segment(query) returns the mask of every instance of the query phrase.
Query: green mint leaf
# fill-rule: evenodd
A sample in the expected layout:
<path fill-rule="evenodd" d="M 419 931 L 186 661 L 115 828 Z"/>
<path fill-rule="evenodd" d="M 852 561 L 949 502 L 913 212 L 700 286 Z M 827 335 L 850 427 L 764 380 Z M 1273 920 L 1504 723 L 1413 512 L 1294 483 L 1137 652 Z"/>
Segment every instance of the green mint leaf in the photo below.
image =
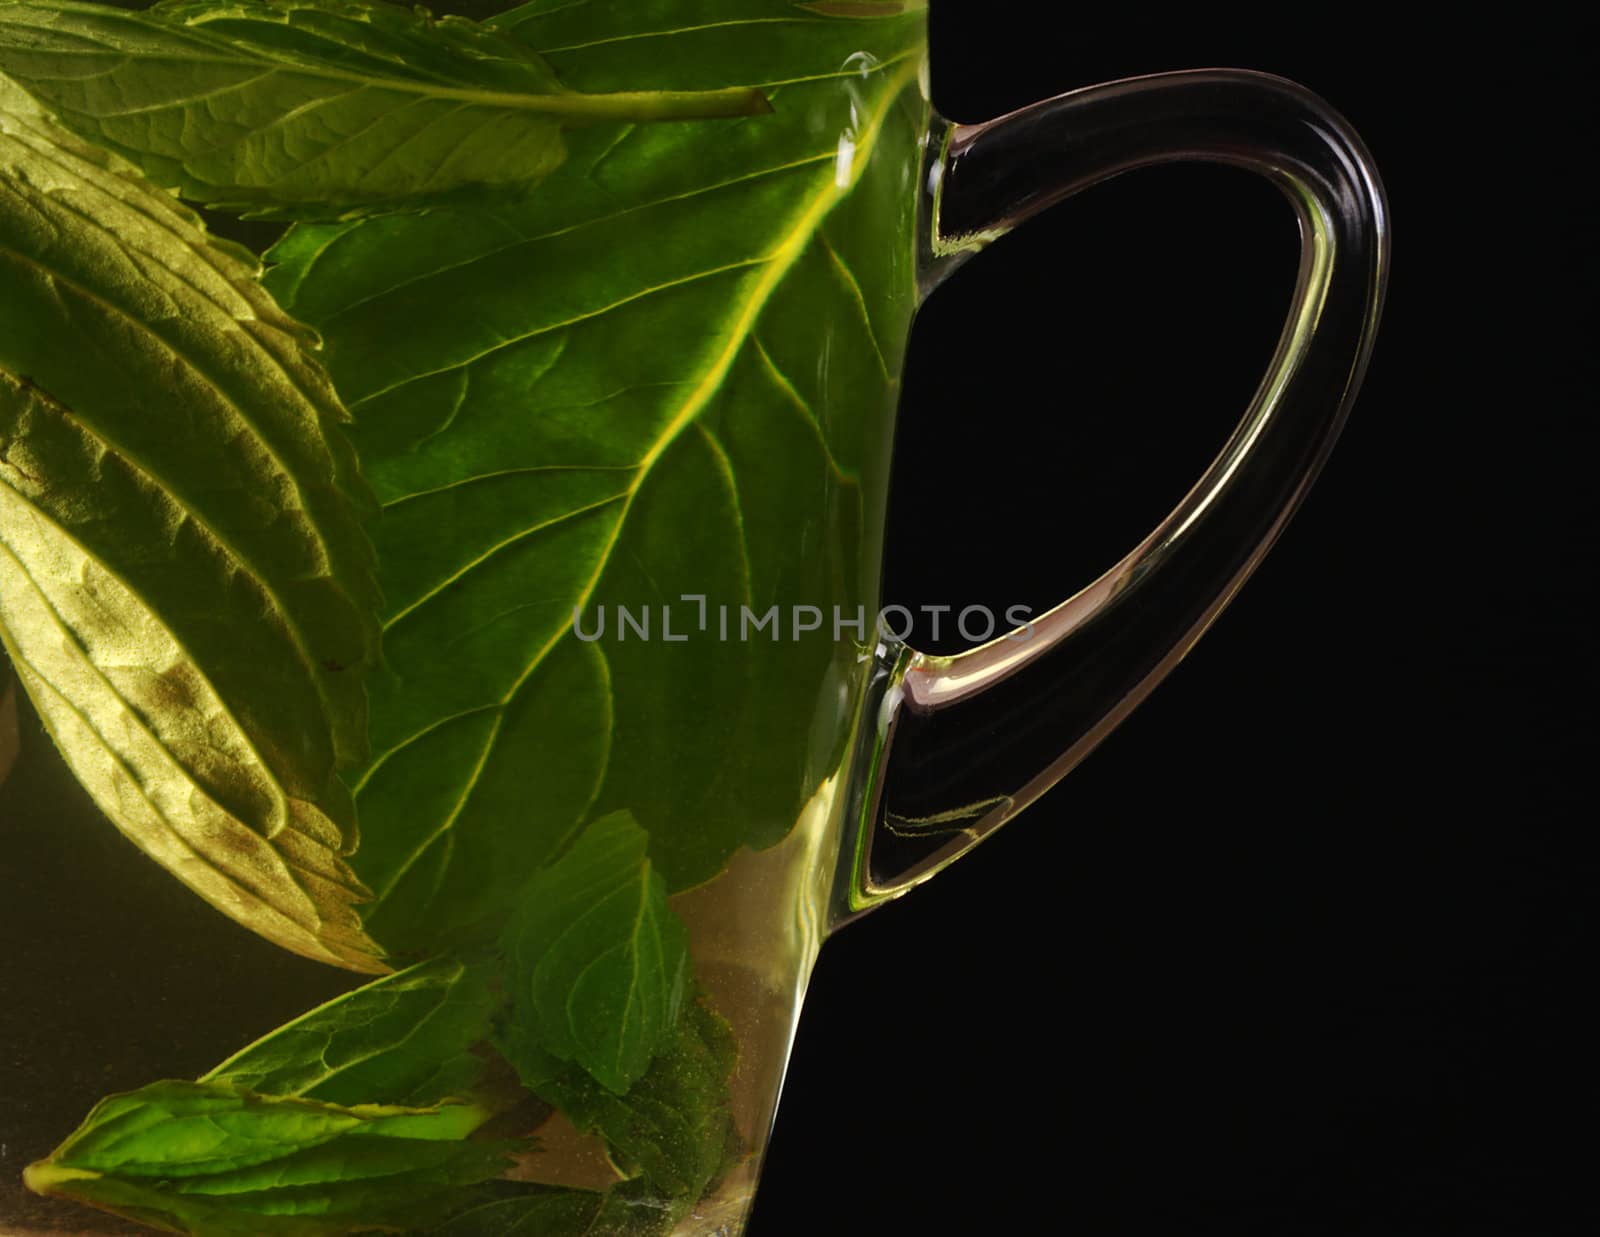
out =
<path fill-rule="evenodd" d="M 483 1062 L 469 1050 L 488 1037 L 499 999 L 492 990 L 494 968 L 488 961 L 442 957 L 414 965 L 337 998 L 270 1033 L 212 1070 L 200 1081 L 230 1083 L 264 1095 L 305 1097 L 343 1104 L 381 1103 L 423 1106 L 470 1092 L 484 1070 Z"/>
<path fill-rule="evenodd" d="M 422 948 L 505 915 L 528 873 L 553 859 L 586 817 L 626 807 L 650 834 L 650 856 L 674 892 L 714 877 L 737 848 L 778 842 L 839 759 L 859 666 L 852 632 L 791 636 L 793 606 L 874 611 L 879 563 L 862 549 L 883 517 L 860 497 L 879 492 L 905 337 L 914 303 L 914 253 L 883 238 L 908 236 L 925 108 L 917 87 L 921 17 L 847 21 L 807 14 L 780 0 L 715 0 L 685 23 L 682 3 L 552 4 L 519 8 L 495 24 L 544 54 L 569 84 L 588 90 L 751 81 L 774 98 L 775 113 L 753 120 L 574 132 L 570 160 L 527 202 L 293 229 L 270 254 L 269 287 L 326 338 L 328 365 L 357 416 L 356 446 L 386 511 L 376 530 L 387 610 L 384 672 L 373 677 L 373 762 L 356 781 L 367 837 L 355 864 L 376 895 L 366 923 L 391 949 Z M 653 641 L 618 640 L 616 606 L 650 610 Z M 739 638 L 740 606 L 779 610 L 784 629 Z M 589 634 L 603 611 L 608 634 L 588 643 L 572 631 L 576 607 Z M 682 643 L 664 645 L 660 607 L 668 603 Z M 681 594 L 707 596 L 706 629 Z M 794 552 L 800 526 L 817 538 L 805 556 Z M 730 638 L 718 638 L 718 604 L 729 606 Z"/>
<path fill-rule="evenodd" d="M 367 705 L 362 679 L 378 641 L 372 548 L 358 521 L 366 494 L 338 424 L 347 417 L 311 350 L 313 340 L 256 283 L 257 263 L 243 251 L 207 237 L 195 217 L 138 175 L 55 125 L 16 87 L 0 78 L 0 641 L 67 762 L 104 812 L 130 839 L 224 913 L 290 950 L 361 971 L 387 970 L 353 910 L 368 894 L 340 855 L 354 844 L 354 806 L 336 771 L 364 755 Z"/>
<path fill-rule="evenodd" d="M 217 1237 L 325 1237 L 373 1228 L 413 1229 L 438 1220 L 461 1206 L 464 1188 L 495 1178 L 508 1165 L 508 1144 L 466 1139 L 489 1115 L 486 1109 L 465 1103 L 416 1108 L 376 1105 L 346 1107 L 299 1098 L 266 1098 L 229 1084 L 164 1081 L 104 1100 L 50 1157 L 25 1170 L 25 1183 L 36 1192 L 66 1197 L 162 1228 Z"/>
<path fill-rule="evenodd" d="M 728 1085 L 738 1054 L 729 1024 L 697 1000 L 686 1007 L 683 1018 L 646 1073 L 622 1096 L 609 1092 L 582 1071 L 545 1053 L 523 1025 L 512 1021 L 498 1037 L 504 1053 L 519 1069 L 525 1086 L 557 1107 L 582 1131 L 597 1134 L 605 1140 L 616 1163 L 625 1172 L 639 1177 L 659 1196 L 692 1204 L 708 1192 L 744 1152 L 731 1113 Z"/>
<path fill-rule="evenodd" d="M 437 20 L 418 9 L 352 0 L 171 0 L 143 13 L 60 0 L 0 4 L 0 69 L 22 83 L 79 134 L 137 162 L 154 181 L 202 203 L 276 217 L 331 218 L 435 202 L 458 192 L 520 189 L 550 172 L 564 159 L 563 129 L 578 124 L 751 115 L 768 109 L 759 93 L 737 87 L 698 92 L 663 90 L 583 94 L 565 88 L 542 60 L 523 45 L 457 16 Z"/>
<path fill-rule="evenodd" d="M 531 877 L 504 935 L 510 1019 L 519 1037 L 529 1037 L 547 1054 L 577 1064 L 614 1093 L 626 1092 L 647 1068 L 678 1020 L 689 976 L 687 933 L 680 919 L 666 906 L 666 887 L 646 856 L 647 835 L 626 812 L 618 812 L 590 823 L 562 859 Z"/>

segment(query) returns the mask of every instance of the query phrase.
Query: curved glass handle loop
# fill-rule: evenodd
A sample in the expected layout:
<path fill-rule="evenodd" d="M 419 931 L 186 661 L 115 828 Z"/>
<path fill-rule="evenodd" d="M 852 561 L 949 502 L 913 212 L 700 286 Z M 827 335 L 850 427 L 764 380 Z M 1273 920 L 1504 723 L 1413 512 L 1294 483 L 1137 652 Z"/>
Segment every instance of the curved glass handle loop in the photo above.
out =
<path fill-rule="evenodd" d="M 935 657 L 901 646 L 880 645 L 877 726 L 863 738 L 866 769 L 836 887 L 835 920 L 849 919 L 929 878 L 1036 799 L 1084 757 L 1180 660 L 1255 568 L 1302 499 L 1333 446 L 1368 362 L 1389 264 L 1389 227 L 1383 191 L 1371 159 L 1350 127 L 1312 93 L 1279 77 L 1237 70 L 1203 70 L 1146 76 L 1075 91 L 979 125 L 936 128 L 928 168 L 923 274 L 927 289 L 990 241 L 1055 202 L 1125 171 L 1173 161 L 1219 162 L 1252 169 L 1280 186 L 1297 212 L 1303 244 L 1298 279 L 1288 319 L 1265 378 L 1236 430 L 1206 473 L 1165 520 L 1108 572 L 1031 625 L 956 657 Z"/>

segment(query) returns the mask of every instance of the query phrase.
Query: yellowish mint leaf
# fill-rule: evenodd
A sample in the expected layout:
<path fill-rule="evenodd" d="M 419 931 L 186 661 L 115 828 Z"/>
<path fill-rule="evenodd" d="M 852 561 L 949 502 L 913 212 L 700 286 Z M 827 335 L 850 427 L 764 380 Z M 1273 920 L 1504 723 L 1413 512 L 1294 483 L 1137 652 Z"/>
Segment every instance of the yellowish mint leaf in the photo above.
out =
<path fill-rule="evenodd" d="M 365 756 L 367 670 L 378 640 L 373 554 L 358 517 L 368 500 L 338 425 L 347 417 L 312 350 L 313 340 L 257 283 L 258 264 L 240 249 L 209 239 L 196 218 L 115 158 L 94 150 L 50 120 L 20 89 L 0 78 L 0 641 L 64 758 L 99 806 L 130 839 L 224 913 L 289 950 L 365 972 L 386 970 L 354 910 L 368 895 L 343 858 L 355 845 L 354 805 L 337 772 Z"/>

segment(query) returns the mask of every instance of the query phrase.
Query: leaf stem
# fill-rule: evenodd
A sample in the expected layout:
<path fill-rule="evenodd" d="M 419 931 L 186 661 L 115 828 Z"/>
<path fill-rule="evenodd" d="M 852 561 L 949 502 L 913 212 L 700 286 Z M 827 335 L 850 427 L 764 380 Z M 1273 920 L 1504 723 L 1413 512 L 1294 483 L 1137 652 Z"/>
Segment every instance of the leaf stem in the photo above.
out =
<path fill-rule="evenodd" d="M 730 118 L 770 114 L 774 109 L 764 94 L 753 88 L 734 87 L 707 91 L 651 91 L 596 93 L 565 93 L 530 97 L 519 105 L 527 110 L 542 111 L 541 103 L 548 103 L 550 111 L 572 121 L 644 121 Z"/>

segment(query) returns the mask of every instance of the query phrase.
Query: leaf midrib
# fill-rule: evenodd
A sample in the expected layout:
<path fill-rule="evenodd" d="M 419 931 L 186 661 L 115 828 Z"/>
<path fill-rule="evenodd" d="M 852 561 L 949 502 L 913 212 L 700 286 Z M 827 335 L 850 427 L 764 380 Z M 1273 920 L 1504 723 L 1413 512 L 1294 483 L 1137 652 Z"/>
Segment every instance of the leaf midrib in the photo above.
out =
<path fill-rule="evenodd" d="M 269 55 L 254 48 L 231 55 L 191 55 L 172 52 L 131 54 L 104 46 L 55 52 L 59 55 L 114 58 L 118 63 L 101 75 L 109 74 L 129 63 L 222 67 L 262 66 L 267 74 L 287 74 L 346 83 L 353 88 L 387 91 L 478 106 L 525 112 L 574 122 L 652 119 L 706 119 L 745 116 L 763 110 L 758 89 L 738 86 L 702 91 L 660 91 L 578 92 L 564 89 L 548 93 L 495 91 L 363 74 Z M 113 117 L 186 106 L 199 99 L 260 82 L 263 74 L 244 82 L 154 107 L 103 114 Z M 38 81 L 81 81 L 83 77 L 36 75 Z M 166 32 L 191 36 L 194 32 L 158 27 Z"/>
<path fill-rule="evenodd" d="M 917 76 L 921 60 L 913 58 L 887 81 L 881 102 L 858 136 L 848 178 L 841 185 L 832 165 L 826 181 L 766 262 L 765 270 L 743 302 L 726 345 L 656 439 L 636 469 L 634 480 L 622 496 L 623 505 L 606 543 L 598 555 L 596 567 L 574 604 L 579 611 L 588 604 L 606 571 L 636 499 L 660 458 L 712 400 L 745 343 L 752 337 L 759 315 L 797 262 L 831 210 L 856 187 L 869 164 L 881 131 L 902 92 Z M 493 711 L 494 715 L 481 752 L 446 820 L 414 849 L 384 888 L 375 892 L 373 907 L 380 906 L 424 852 L 453 827 L 470 799 L 495 748 L 510 704 L 565 633 L 560 629 L 537 650 L 500 700 L 467 712 Z M 366 777 L 393 754 L 391 750 L 371 762 Z"/>
<path fill-rule="evenodd" d="M 681 433 L 693 423 L 721 386 L 743 346 L 752 335 L 759 315 L 800 257 L 832 208 L 855 188 L 865 170 L 887 117 L 907 84 L 916 76 L 917 61 L 890 78 L 881 104 L 856 142 L 849 178 L 842 186 L 833 174 L 772 254 L 737 318 L 726 345 L 646 453 L 624 497 L 624 504 L 611 538 L 598 556 L 597 566 L 576 604 L 580 608 L 588 603 L 605 572 L 634 504 L 655 466 Z M 507 706 L 553 644 L 553 640 L 538 652 L 499 703 Z"/>

